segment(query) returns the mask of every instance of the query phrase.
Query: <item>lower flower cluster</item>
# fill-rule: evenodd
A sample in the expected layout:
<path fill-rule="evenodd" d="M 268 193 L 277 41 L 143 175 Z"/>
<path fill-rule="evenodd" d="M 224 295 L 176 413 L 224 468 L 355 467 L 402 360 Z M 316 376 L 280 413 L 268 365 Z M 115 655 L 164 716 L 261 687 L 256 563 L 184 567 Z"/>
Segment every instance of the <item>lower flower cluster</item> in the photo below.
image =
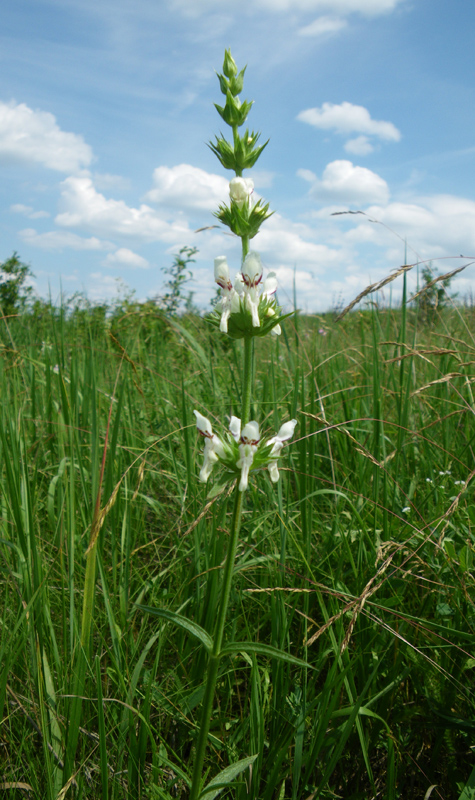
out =
<path fill-rule="evenodd" d="M 293 435 L 297 420 L 293 419 L 283 424 L 276 435 L 266 440 L 261 440 L 258 422 L 250 421 L 241 430 L 241 420 L 233 415 L 230 420 L 229 429 L 224 440 L 213 432 L 210 421 L 199 412 L 195 410 L 196 422 L 198 430 L 205 440 L 204 449 L 204 462 L 199 474 L 200 480 L 206 483 L 215 465 L 219 463 L 232 475 L 225 478 L 224 484 L 231 477 L 240 475 L 239 489 L 241 492 L 247 490 L 250 471 L 264 468 L 268 469 L 271 480 L 276 483 L 279 479 L 278 462 L 284 442 L 290 439 Z"/>

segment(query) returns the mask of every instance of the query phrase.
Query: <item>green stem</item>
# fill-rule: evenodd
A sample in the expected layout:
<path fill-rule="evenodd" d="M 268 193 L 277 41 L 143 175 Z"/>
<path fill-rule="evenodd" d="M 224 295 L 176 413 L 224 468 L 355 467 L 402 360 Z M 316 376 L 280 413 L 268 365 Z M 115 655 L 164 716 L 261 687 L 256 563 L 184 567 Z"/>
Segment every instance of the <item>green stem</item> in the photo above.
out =
<path fill-rule="evenodd" d="M 234 151 L 236 152 L 238 141 L 239 140 L 238 125 L 236 124 L 232 125 L 233 139 Z M 242 170 L 235 169 L 236 176 L 238 177 L 242 177 Z"/>
<path fill-rule="evenodd" d="M 201 778 L 211 718 L 221 650 L 228 605 L 231 590 L 233 573 L 240 528 L 243 494 L 236 485 L 234 492 L 234 505 L 229 544 L 224 571 L 219 608 L 212 650 L 208 662 L 205 692 L 203 700 L 202 712 L 195 757 L 190 795 L 190 800 L 197 800 L 200 792 Z"/>
<path fill-rule="evenodd" d="M 244 359 L 243 370 L 242 399 L 241 422 L 242 429 L 249 421 L 250 417 L 251 392 L 252 384 L 253 360 L 253 337 L 244 337 Z"/>
<path fill-rule="evenodd" d="M 95 587 L 96 569 L 96 561 L 97 539 L 89 549 L 87 555 L 84 588 L 83 605 L 81 625 L 81 646 L 87 654 L 89 654 L 90 640 L 93 612 Z"/>

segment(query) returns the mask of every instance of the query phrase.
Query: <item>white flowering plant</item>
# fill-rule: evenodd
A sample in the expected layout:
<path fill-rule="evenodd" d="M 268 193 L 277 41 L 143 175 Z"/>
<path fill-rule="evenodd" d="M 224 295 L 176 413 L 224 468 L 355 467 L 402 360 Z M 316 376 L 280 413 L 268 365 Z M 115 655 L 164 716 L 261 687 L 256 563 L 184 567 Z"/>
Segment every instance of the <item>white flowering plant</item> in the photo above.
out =
<path fill-rule="evenodd" d="M 214 261 L 214 278 L 220 289 L 220 299 L 208 320 L 216 329 L 216 333 L 241 340 L 243 360 L 240 418 L 231 414 L 228 424 L 215 431 L 209 419 L 198 409 L 194 410 L 198 433 L 204 441 L 203 458 L 199 471 L 199 480 L 206 484 L 216 468 L 217 478 L 207 498 L 215 497 L 230 483 L 234 482 L 234 497 L 216 621 L 212 634 L 169 610 L 154 609 L 154 613 L 193 631 L 207 648 L 208 656 L 201 720 L 196 741 L 190 800 L 199 800 L 209 789 L 202 789 L 202 775 L 220 660 L 224 653 L 223 643 L 226 619 L 241 525 L 243 505 L 250 482 L 257 472 L 266 470 L 272 483 L 279 481 L 279 464 L 284 446 L 294 435 L 297 419 L 284 421 L 276 434 L 262 437 L 259 422 L 251 417 L 252 380 L 254 371 L 254 344 L 256 337 L 281 333 L 281 322 L 286 318 L 276 300 L 277 274 L 272 271 L 265 276 L 260 254 L 248 246 L 264 221 L 270 217 L 269 204 L 259 199 L 253 203 L 254 181 L 242 175 L 243 170 L 253 166 L 267 145 L 257 146 L 259 134 L 246 132 L 240 136 L 239 129 L 245 121 L 253 103 L 238 99 L 243 87 L 245 68 L 239 72 L 229 50 L 225 54 L 222 74 L 218 74 L 220 89 L 226 97 L 225 106 L 215 106 L 222 119 L 232 130 L 232 143 L 221 136 L 210 146 L 222 165 L 235 173 L 229 184 L 229 205 L 221 203 L 215 216 L 241 239 L 241 260 L 233 281 L 226 255 L 217 256 Z M 267 644 L 266 654 L 289 661 L 289 655 Z M 258 756 L 254 756 L 232 766 L 233 774 L 237 775 Z M 292 663 L 303 663 L 293 657 Z"/>

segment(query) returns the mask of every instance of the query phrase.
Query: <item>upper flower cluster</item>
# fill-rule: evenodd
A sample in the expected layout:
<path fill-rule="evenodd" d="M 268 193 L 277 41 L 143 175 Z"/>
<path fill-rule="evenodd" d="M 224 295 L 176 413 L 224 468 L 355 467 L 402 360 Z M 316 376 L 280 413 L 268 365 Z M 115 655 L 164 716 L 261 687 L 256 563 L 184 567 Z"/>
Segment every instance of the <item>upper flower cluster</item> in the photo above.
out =
<path fill-rule="evenodd" d="M 265 441 L 261 441 L 258 422 L 250 421 L 241 429 L 241 419 L 231 416 L 227 438 L 225 442 L 213 432 L 210 421 L 199 412 L 195 410 L 196 422 L 198 430 L 205 439 L 204 454 L 204 462 L 199 474 L 200 480 L 206 483 L 215 464 L 219 462 L 225 467 L 228 472 L 240 474 L 239 492 L 247 490 L 250 471 L 264 468 L 268 469 L 271 480 L 276 483 L 279 479 L 278 462 L 284 442 L 291 438 L 297 423 L 295 419 L 283 424 L 276 435 Z"/>
<path fill-rule="evenodd" d="M 260 257 L 257 252 L 251 251 L 246 256 L 233 284 L 231 281 L 229 267 L 225 256 L 220 256 L 215 259 L 214 264 L 215 280 L 219 287 L 221 296 L 216 306 L 216 311 L 220 313 L 219 329 L 234 338 L 241 338 L 245 336 L 262 336 L 271 331 L 275 334 L 280 334 L 279 315 L 280 310 L 274 297 L 277 287 L 277 281 L 275 273 L 271 272 L 263 281 L 263 270 Z"/>

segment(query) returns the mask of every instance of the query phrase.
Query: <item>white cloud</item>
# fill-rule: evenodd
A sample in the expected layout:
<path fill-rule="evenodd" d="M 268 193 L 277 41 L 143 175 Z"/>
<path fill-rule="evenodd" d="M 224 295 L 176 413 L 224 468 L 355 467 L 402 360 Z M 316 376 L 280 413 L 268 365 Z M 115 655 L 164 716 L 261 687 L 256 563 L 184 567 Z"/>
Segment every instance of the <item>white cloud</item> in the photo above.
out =
<path fill-rule="evenodd" d="M 323 16 L 318 18 L 308 25 L 299 29 L 299 35 L 309 37 L 314 37 L 338 32 L 347 26 L 347 21 L 343 18 L 327 16 Z"/>
<path fill-rule="evenodd" d="M 287 268 L 293 273 L 293 268 L 304 269 L 312 273 L 319 272 L 332 264 L 337 264 L 341 256 L 341 252 L 324 244 L 312 242 L 312 239 L 315 235 L 315 231 L 308 226 L 300 223 L 293 223 L 278 214 L 274 214 L 261 229 L 253 241 L 253 246 L 261 252 L 265 264 L 272 270 Z M 291 288 L 291 284 L 286 287 Z"/>
<path fill-rule="evenodd" d="M 213 174 L 187 164 L 181 164 L 170 168 L 162 166 L 155 169 L 153 175 L 153 187 L 145 196 L 145 200 L 161 205 L 172 206 L 176 208 L 197 209 L 207 211 L 214 211 L 220 203 L 228 199 L 228 193 L 229 183 L 227 179 L 219 175 Z"/>
<path fill-rule="evenodd" d="M 262 10 L 271 11 L 276 13 L 301 11 L 306 12 L 329 12 L 333 14 L 343 15 L 358 13 L 368 16 L 374 16 L 393 11 L 403 0 L 241 0 L 240 9 L 245 12 Z M 205 13 L 213 9 L 222 9 L 222 0 L 170 0 L 171 4 L 183 12 L 195 16 Z"/>
<path fill-rule="evenodd" d="M 359 155 L 363 156 L 373 152 L 374 149 L 367 136 L 360 136 L 353 139 L 349 140 L 345 143 L 344 148 L 347 152 L 355 155 Z"/>
<path fill-rule="evenodd" d="M 389 188 L 385 180 L 369 169 L 354 165 L 348 160 L 336 160 L 327 165 L 320 180 L 309 170 L 298 170 L 297 174 L 311 184 L 310 195 L 316 199 L 326 202 L 339 202 L 351 204 L 378 203 L 386 203 L 389 197 Z"/>
<path fill-rule="evenodd" d="M 35 219 L 46 218 L 50 216 L 49 212 L 43 211 L 34 211 L 33 207 L 22 204 L 14 204 L 10 206 L 10 211 L 24 215 L 31 219 Z"/>
<path fill-rule="evenodd" d="M 130 180 L 122 176 L 105 173 L 95 173 L 92 175 L 95 186 L 102 191 L 125 191 L 130 189 L 131 185 Z"/>
<path fill-rule="evenodd" d="M 56 250 L 71 249 L 79 251 L 105 251 L 114 249 L 114 245 L 110 242 L 102 241 L 96 237 L 84 238 L 68 231 L 52 231 L 40 234 L 35 229 L 29 228 L 20 231 L 21 238 L 29 245 L 38 247 L 48 250 Z"/>
<path fill-rule="evenodd" d="M 0 160 L 40 164 L 45 167 L 62 172 L 73 173 L 89 166 L 93 158 L 92 151 L 80 135 L 62 131 L 51 113 L 39 110 L 34 111 L 24 103 L 18 104 L 14 102 L 6 103 L 0 101 Z"/>
<path fill-rule="evenodd" d="M 87 177 L 72 176 L 63 181 L 60 203 L 61 211 L 56 218 L 56 223 L 63 227 L 81 227 L 99 236 L 121 236 L 132 237 L 142 241 L 162 241 L 172 244 L 189 242 L 191 232 L 186 222 L 182 219 L 176 219 L 170 222 L 162 218 L 148 205 L 143 204 L 138 208 L 131 208 L 122 200 L 108 199 L 96 190 L 91 179 Z"/>
<path fill-rule="evenodd" d="M 402 238 L 406 239 L 411 247 L 420 252 L 423 257 L 459 255 L 475 256 L 475 201 L 451 195 L 437 195 L 430 197 L 422 197 L 411 203 L 393 202 L 384 207 L 372 206 L 367 209 L 368 214 L 398 233 Z"/>
<path fill-rule="evenodd" d="M 121 266 L 145 269 L 149 268 L 150 264 L 146 259 L 127 248 L 120 248 L 114 253 L 110 253 L 103 262 L 104 266 Z"/>
<path fill-rule="evenodd" d="M 393 141 L 399 141 L 401 137 L 399 130 L 390 122 L 372 119 L 370 113 L 365 107 L 356 105 L 346 101 L 338 105 L 327 102 L 320 107 L 316 107 L 304 110 L 298 114 L 297 119 L 322 130 L 333 130 L 338 133 L 347 135 L 353 133 L 368 134 L 384 140 Z"/>

